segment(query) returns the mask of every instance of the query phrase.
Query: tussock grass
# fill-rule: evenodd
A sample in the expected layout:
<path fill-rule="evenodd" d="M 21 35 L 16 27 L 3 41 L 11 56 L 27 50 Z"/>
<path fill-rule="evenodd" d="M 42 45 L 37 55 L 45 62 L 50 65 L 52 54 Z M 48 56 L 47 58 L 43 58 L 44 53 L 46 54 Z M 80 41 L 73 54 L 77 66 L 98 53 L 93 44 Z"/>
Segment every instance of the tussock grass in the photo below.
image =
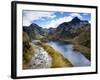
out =
<path fill-rule="evenodd" d="M 34 54 L 34 49 L 35 48 L 31 47 L 24 52 L 23 53 L 23 59 L 24 63 L 26 63 L 30 62 L 30 61 L 32 57 L 33 52 Z"/>
<path fill-rule="evenodd" d="M 50 46 L 46 44 L 42 44 L 42 46 L 48 53 L 52 58 L 52 68 L 65 67 L 72 67 L 72 64 L 66 59 L 60 54 L 62 53 L 60 53 L 54 49 Z"/>
<path fill-rule="evenodd" d="M 91 60 L 91 52 L 90 48 L 80 45 L 74 45 L 74 50 L 80 51 L 82 54 L 83 52 L 83 54 L 87 59 Z"/>

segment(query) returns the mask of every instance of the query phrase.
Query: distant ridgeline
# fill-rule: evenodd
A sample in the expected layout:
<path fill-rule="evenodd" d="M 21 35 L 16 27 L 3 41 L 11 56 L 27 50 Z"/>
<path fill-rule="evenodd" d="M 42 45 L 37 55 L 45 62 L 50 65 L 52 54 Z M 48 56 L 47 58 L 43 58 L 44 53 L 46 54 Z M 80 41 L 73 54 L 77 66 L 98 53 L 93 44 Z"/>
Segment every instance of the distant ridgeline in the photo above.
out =
<path fill-rule="evenodd" d="M 48 28 L 50 29 L 43 28 L 39 26 L 38 25 L 33 23 L 29 26 L 23 26 L 23 31 L 27 33 L 29 35 L 30 39 L 30 40 L 35 39 L 41 38 L 45 38 L 49 40 L 55 40 L 70 39 L 74 39 L 74 38 L 79 36 L 81 33 L 85 33 L 85 32 L 89 34 L 90 34 L 90 23 L 87 21 L 81 21 L 79 18 L 75 17 L 76 18 L 72 19 L 73 20 L 69 22 L 65 22 L 61 24 L 56 28 Z"/>

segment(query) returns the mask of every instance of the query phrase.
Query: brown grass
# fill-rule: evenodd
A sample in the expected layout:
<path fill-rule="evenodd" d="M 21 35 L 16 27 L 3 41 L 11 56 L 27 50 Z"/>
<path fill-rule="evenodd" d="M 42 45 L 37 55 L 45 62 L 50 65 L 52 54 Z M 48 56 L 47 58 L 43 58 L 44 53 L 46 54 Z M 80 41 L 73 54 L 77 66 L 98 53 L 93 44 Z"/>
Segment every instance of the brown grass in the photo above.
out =
<path fill-rule="evenodd" d="M 91 52 L 90 48 L 80 45 L 74 45 L 74 50 L 80 51 L 82 54 L 83 52 L 83 54 L 87 59 L 91 60 Z"/>
<path fill-rule="evenodd" d="M 65 67 L 72 67 L 72 64 L 66 59 L 60 54 L 62 53 L 60 53 L 54 49 L 50 46 L 46 44 L 42 44 L 42 46 L 49 54 L 52 58 L 53 59 L 52 62 L 52 68 Z"/>

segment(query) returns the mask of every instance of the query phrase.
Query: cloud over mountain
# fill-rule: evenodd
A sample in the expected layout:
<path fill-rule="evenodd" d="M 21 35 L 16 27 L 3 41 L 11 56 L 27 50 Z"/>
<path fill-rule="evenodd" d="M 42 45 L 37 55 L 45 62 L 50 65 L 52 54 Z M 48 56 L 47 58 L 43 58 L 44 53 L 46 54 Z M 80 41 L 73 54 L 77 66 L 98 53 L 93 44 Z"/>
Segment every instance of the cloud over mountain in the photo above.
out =
<path fill-rule="evenodd" d="M 51 19 L 57 16 L 53 14 L 55 13 L 53 12 L 43 12 L 29 11 L 23 11 L 23 24 L 24 26 L 28 26 L 35 20 L 40 20 L 38 19 L 44 20 L 44 18 L 49 18 Z"/>
<path fill-rule="evenodd" d="M 60 24 L 64 22 L 69 22 L 75 17 L 77 17 L 81 20 L 86 20 L 90 22 L 90 19 L 91 17 L 89 13 L 78 13 L 72 12 L 74 13 L 70 12 L 58 12 L 44 11 L 30 11 L 24 10 L 23 13 L 23 26 L 29 26 L 30 24 L 35 23 L 39 25 L 40 27 L 47 28 L 51 28 L 49 27 L 55 28 Z"/>

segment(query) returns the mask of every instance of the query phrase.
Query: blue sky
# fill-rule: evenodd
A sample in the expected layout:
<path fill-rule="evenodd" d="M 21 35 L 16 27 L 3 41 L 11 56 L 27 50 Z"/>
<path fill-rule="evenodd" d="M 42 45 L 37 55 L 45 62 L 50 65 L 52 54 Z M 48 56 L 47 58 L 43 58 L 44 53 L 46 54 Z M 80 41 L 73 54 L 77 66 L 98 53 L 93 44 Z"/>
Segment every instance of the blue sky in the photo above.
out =
<path fill-rule="evenodd" d="M 60 24 L 64 22 L 69 22 L 70 21 L 75 17 L 77 17 L 82 20 L 86 20 L 90 22 L 91 22 L 91 14 L 89 13 L 84 13 L 70 12 L 51 12 L 47 11 L 49 12 L 43 11 L 32 11 L 24 10 L 23 13 L 23 26 L 28 26 L 33 23 L 35 23 L 41 27 L 46 28 L 50 28 L 51 27 L 55 28 Z"/>

